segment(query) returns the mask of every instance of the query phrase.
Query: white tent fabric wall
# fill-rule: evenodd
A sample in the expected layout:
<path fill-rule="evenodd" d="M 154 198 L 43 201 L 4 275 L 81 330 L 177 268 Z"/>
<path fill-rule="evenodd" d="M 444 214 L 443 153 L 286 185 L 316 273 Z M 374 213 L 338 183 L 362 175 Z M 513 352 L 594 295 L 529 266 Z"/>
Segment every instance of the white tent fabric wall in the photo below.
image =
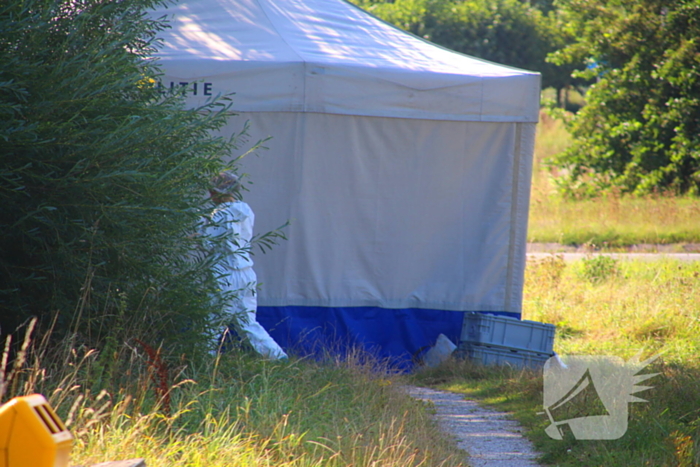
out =
<path fill-rule="evenodd" d="M 255 255 L 263 286 L 259 301 L 264 306 L 322 306 L 326 307 L 377 306 L 388 308 L 424 307 L 438 309 L 520 312 L 521 264 L 515 252 L 524 251 L 524 223 L 512 223 L 513 207 L 529 196 L 514 189 L 521 172 L 530 173 L 525 167 L 516 167 L 516 149 L 528 133 L 532 133 L 534 124 L 503 124 L 358 117 L 310 113 L 250 113 L 232 121 L 234 129 L 249 119 L 254 137 L 274 134 L 261 156 L 243 159 L 242 168 L 253 182 L 245 197 L 258 213 L 259 231 L 269 230 L 291 219 L 287 240 L 265 255 Z"/>
<path fill-rule="evenodd" d="M 384 356 L 404 358 L 433 343 L 441 332 L 457 343 L 461 311 L 478 311 L 520 315 L 532 155 L 539 102 L 539 74 L 500 66 L 448 51 L 392 27 L 340 0 L 185 0 L 168 10 L 174 28 L 161 34 L 166 44 L 160 54 L 165 86 L 181 86 L 188 94 L 188 105 L 197 105 L 217 94 L 235 92 L 233 108 L 241 114 L 230 121 L 226 132 L 239 131 L 244 121 L 251 122 L 251 140 L 271 135 L 267 150 L 242 160 L 242 169 L 253 183 L 244 197 L 257 214 L 257 232 L 265 232 L 291 220 L 286 241 L 265 255 L 255 255 L 256 269 L 261 283 L 259 317 L 285 347 L 296 345 L 315 328 L 330 323 L 337 339 L 376 348 Z M 413 323 L 413 311 L 422 317 Z"/>

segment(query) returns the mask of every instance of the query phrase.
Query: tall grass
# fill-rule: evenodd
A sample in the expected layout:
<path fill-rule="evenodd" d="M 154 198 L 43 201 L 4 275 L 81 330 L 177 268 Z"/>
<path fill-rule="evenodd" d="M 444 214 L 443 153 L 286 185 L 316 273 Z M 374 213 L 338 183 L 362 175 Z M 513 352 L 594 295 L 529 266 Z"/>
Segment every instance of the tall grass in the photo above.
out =
<path fill-rule="evenodd" d="M 662 194 L 640 198 L 622 196 L 616 192 L 601 193 L 599 197 L 592 199 L 570 199 L 562 197 L 557 193 L 553 179 L 560 174 L 558 170 L 548 167 L 547 162 L 552 156 L 564 150 L 570 143 L 570 138 L 562 121 L 553 118 L 543 111 L 537 128 L 528 235 L 528 241 L 577 245 L 585 244 L 612 248 L 640 244 L 700 243 L 700 199 Z"/>
<path fill-rule="evenodd" d="M 607 257 L 599 257 L 567 264 L 560 257 L 552 256 L 545 260 L 529 262 L 526 276 L 523 316 L 528 319 L 556 324 L 559 329 L 554 349 L 561 354 L 616 354 L 628 358 L 641 349 L 651 352 L 662 352 L 665 360 L 679 363 L 700 365 L 700 263 L 663 259 L 651 263 L 638 261 L 617 261 Z M 604 260 L 610 262 L 606 273 L 601 266 Z"/>
<path fill-rule="evenodd" d="M 643 356 L 660 355 L 659 359 L 642 373 L 660 373 L 645 383 L 654 388 L 638 395 L 650 402 L 630 404 L 629 429 L 620 440 L 582 441 L 573 439 L 551 440 L 544 431 L 549 422 L 542 414 L 543 381 L 541 372 L 499 367 L 482 367 L 467 361 L 453 361 L 440 368 L 419 373 L 415 378 L 418 383 L 434 385 L 476 398 L 510 412 L 523 424 L 545 463 L 562 466 L 700 466 L 700 320 L 700 264 L 666 260 L 655 262 L 620 261 L 595 258 L 569 263 L 553 256 L 545 260 L 527 263 L 523 318 L 556 324 L 555 351 L 562 354 L 619 356 L 626 360 L 641 352 Z"/>
<path fill-rule="evenodd" d="M 465 466 L 465 454 L 444 437 L 421 404 L 408 397 L 401 389 L 402 377 L 382 363 L 361 352 L 321 362 L 292 358 L 289 362 L 266 361 L 244 353 L 232 352 L 198 362 L 169 359 L 145 343 L 127 342 L 104 354 L 85 348 L 46 349 L 28 328 L 24 349 L 2 368 L 2 401 L 17 395 L 39 392 L 47 397 L 76 438 L 71 457 L 73 465 L 90 465 L 104 461 L 143 457 L 149 467 L 216 466 Z"/>

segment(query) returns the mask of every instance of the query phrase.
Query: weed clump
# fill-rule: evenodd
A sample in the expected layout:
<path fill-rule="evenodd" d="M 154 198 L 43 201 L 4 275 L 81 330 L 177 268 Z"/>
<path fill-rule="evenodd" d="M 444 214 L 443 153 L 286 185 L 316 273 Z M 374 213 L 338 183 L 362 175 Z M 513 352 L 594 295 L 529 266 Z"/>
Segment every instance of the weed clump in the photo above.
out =
<path fill-rule="evenodd" d="M 581 260 L 580 275 L 587 281 L 594 284 L 599 284 L 619 275 L 619 260 L 613 257 L 604 255 L 591 255 Z"/>

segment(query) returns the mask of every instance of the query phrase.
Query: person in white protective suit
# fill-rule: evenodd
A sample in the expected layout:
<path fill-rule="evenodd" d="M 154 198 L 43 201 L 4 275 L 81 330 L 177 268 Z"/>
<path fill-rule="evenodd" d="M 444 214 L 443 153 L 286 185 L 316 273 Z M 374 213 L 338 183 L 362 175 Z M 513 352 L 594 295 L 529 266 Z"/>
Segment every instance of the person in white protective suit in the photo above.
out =
<path fill-rule="evenodd" d="M 205 229 L 210 237 L 225 237 L 225 240 L 213 243 L 217 249 L 219 259 L 214 267 L 220 286 L 224 292 L 234 292 L 236 297 L 230 304 L 227 312 L 238 336 L 246 342 L 259 354 L 268 359 L 285 359 L 287 355 L 262 326 L 256 321 L 257 299 L 257 280 L 250 254 L 250 243 L 253 233 L 254 213 L 248 204 L 240 200 L 240 186 L 238 178 L 230 172 L 223 172 L 212 179 L 210 191 L 211 198 L 216 207 Z M 220 350 L 223 340 L 217 339 L 216 348 Z"/>

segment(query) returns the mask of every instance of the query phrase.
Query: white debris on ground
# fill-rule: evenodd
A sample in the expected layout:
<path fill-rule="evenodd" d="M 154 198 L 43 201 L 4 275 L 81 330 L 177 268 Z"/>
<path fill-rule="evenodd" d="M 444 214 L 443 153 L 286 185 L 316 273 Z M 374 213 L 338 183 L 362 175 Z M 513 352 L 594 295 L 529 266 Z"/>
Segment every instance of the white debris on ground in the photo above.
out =
<path fill-rule="evenodd" d="M 517 423 L 506 418 L 506 414 L 479 406 L 476 402 L 464 399 L 461 395 L 432 389 L 407 386 L 406 391 L 412 398 L 432 402 L 436 412 L 435 416 L 441 429 L 456 438 L 458 447 L 469 453 L 470 457 L 469 462 L 472 467 L 535 467 L 539 465 L 535 460 L 538 456 L 531 444 L 521 433 L 521 429 Z"/>

